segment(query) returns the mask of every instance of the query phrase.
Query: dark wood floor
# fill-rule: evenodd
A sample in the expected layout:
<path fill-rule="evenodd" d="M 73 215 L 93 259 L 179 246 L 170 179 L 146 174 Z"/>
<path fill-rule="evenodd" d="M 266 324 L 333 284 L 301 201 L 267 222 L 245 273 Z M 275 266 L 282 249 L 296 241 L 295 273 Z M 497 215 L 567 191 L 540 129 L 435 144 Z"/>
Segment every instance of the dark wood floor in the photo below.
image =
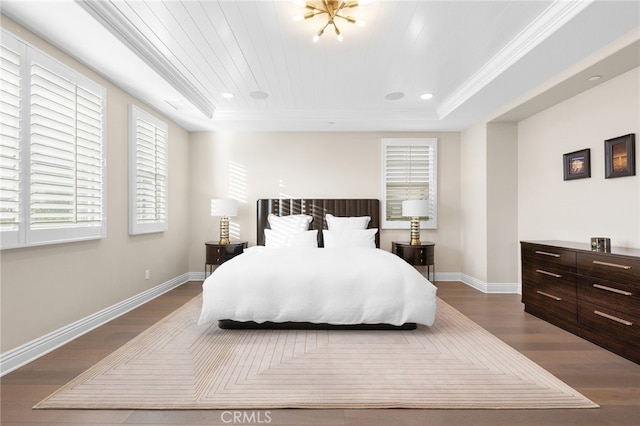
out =
<path fill-rule="evenodd" d="M 497 336 L 600 405 L 600 409 L 548 410 L 330 410 L 275 410 L 238 413 L 209 410 L 162 411 L 144 410 L 31 410 L 32 406 L 102 358 L 199 293 L 201 289 L 199 282 L 190 282 L 97 329 L 53 352 L 3 377 L 1 381 L 1 408 L 0 421 L 1 425 L 62 424 L 105 425 L 109 424 L 198 425 L 250 424 L 291 425 L 357 425 L 380 426 L 407 425 L 510 425 L 640 425 L 640 366 L 611 353 L 543 321 L 524 313 L 518 295 L 485 295 L 460 283 L 438 283 L 440 297 Z M 252 416 L 255 422 L 247 422 Z"/>

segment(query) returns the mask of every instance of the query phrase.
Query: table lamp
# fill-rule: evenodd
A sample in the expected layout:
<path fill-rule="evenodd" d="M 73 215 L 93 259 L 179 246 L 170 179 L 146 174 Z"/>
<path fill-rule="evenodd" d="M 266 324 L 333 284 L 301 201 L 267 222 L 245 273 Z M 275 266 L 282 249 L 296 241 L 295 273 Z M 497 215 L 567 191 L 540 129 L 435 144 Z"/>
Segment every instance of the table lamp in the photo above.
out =
<path fill-rule="evenodd" d="M 237 216 L 237 211 L 238 205 L 236 200 L 230 199 L 211 199 L 211 216 L 220 216 L 220 237 L 219 244 L 230 244 L 229 233 L 229 217 Z"/>
<path fill-rule="evenodd" d="M 404 216 L 411 217 L 411 238 L 410 245 L 420 245 L 420 217 L 427 217 L 429 210 L 429 204 L 428 200 L 406 200 L 402 202 L 402 215 Z"/>

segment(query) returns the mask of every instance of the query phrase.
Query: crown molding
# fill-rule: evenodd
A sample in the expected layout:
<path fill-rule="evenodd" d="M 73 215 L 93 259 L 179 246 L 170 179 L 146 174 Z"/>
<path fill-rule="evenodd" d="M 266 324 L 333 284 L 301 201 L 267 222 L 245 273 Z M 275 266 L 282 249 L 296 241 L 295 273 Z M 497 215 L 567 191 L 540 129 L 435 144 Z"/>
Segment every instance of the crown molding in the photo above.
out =
<path fill-rule="evenodd" d="M 540 15 L 485 64 L 470 78 L 458 88 L 440 104 L 437 110 L 439 119 L 443 119 L 457 109 L 504 72 L 591 4 L 594 0 L 584 0 L 570 1 L 556 0 Z"/>
<path fill-rule="evenodd" d="M 111 1 L 91 1 L 75 0 L 79 5 L 136 54 L 208 118 L 212 118 L 215 109 L 206 96 L 199 91 L 171 62 L 168 58 L 147 39 L 121 12 Z"/>

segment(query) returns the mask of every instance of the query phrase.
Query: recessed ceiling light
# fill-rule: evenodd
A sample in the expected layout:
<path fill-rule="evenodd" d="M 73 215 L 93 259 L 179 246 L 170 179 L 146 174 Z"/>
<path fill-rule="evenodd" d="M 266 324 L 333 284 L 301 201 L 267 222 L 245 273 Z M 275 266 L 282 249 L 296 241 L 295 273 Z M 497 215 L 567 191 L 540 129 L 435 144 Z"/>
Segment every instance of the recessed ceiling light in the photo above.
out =
<path fill-rule="evenodd" d="M 254 91 L 250 93 L 250 96 L 255 99 L 259 99 L 260 100 L 268 98 L 269 94 L 263 91 Z"/>
<path fill-rule="evenodd" d="M 420 96 L 421 99 L 426 100 L 433 98 L 434 95 L 431 93 L 425 93 Z"/>
<path fill-rule="evenodd" d="M 602 78 L 602 76 L 600 75 L 593 75 L 588 78 L 588 81 L 596 81 Z"/>
<path fill-rule="evenodd" d="M 404 97 L 404 93 L 400 92 L 390 92 L 392 93 L 388 93 L 385 97 L 385 99 L 390 100 L 398 100 Z"/>
<path fill-rule="evenodd" d="M 234 98 L 234 94 L 229 92 L 223 92 L 222 95 L 222 97 L 226 99 L 230 99 Z"/>

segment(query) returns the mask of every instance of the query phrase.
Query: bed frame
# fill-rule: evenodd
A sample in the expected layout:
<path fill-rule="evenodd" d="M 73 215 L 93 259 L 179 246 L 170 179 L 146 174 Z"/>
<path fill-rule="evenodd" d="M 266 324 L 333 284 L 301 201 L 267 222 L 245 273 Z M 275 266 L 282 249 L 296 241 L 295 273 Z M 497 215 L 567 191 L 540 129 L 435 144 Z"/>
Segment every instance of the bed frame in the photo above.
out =
<path fill-rule="evenodd" d="M 269 214 L 274 214 L 280 216 L 285 216 L 297 214 L 305 214 L 314 217 L 310 225 L 310 230 L 318 230 L 318 246 L 323 247 L 322 229 L 327 229 L 325 214 L 344 217 L 353 216 L 370 216 L 369 228 L 379 228 L 380 220 L 380 211 L 379 200 L 375 199 L 258 199 L 257 204 L 257 245 L 265 245 L 264 229 L 269 229 L 268 218 Z M 376 247 L 380 247 L 379 231 L 376 235 Z"/>
<path fill-rule="evenodd" d="M 379 228 L 380 220 L 380 211 L 379 200 L 375 199 L 258 199 L 257 204 L 257 245 L 265 245 L 264 229 L 269 229 L 268 218 L 269 214 L 275 214 L 279 216 L 284 216 L 296 214 L 306 214 L 314 217 L 310 225 L 310 230 L 318 230 L 318 246 L 323 248 L 323 241 L 322 230 L 327 228 L 325 217 L 328 213 L 339 217 L 360 216 L 371 216 L 369 228 Z M 268 322 L 262 323 L 227 320 L 220 320 L 218 324 L 220 328 L 227 329 L 337 329 L 380 330 L 411 330 L 417 327 L 416 323 L 408 323 L 398 326 L 387 324 L 369 324 L 347 325 L 323 324 L 300 322 L 286 322 L 282 323 Z M 376 247 L 380 247 L 379 231 L 375 236 Z"/>

